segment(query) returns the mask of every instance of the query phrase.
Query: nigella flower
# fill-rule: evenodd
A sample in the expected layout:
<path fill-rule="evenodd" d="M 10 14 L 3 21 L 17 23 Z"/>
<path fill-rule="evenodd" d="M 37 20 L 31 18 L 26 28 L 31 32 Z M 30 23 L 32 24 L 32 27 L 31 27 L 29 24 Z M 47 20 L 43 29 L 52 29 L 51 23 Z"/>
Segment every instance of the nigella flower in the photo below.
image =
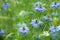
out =
<path fill-rule="evenodd" d="M 53 2 L 52 1 L 51 7 L 53 8 L 57 8 L 58 7 L 57 3 Z"/>
<path fill-rule="evenodd" d="M 53 26 L 50 27 L 51 32 L 56 32 L 60 31 L 60 26 L 57 26 L 56 28 Z"/>
<path fill-rule="evenodd" d="M 41 6 L 42 3 L 40 2 L 36 2 L 35 4 L 34 2 L 34 7 L 37 6 Z"/>
<path fill-rule="evenodd" d="M 59 3 L 58 1 L 57 6 L 60 7 L 60 2 Z"/>
<path fill-rule="evenodd" d="M 56 16 L 54 17 L 58 16 L 58 15 L 57 11 L 55 14 L 53 11 L 52 16 Z"/>
<path fill-rule="evenodd" d="M 20 27 L 18 31 L 23 34 L 25 35 L 29 32 L 29 28 L 27 27 Z"/>
<path fill-rule="evenodd" d="M 56 28 L 53 27 L 55 26 L 51 26 L 50 29 L 51 32 L 56 32 Z"/>
<path fill-rule="evenodd" d="M 52 18 L 46 16 L 42 17 L 45 19 L 43 20 L 50 21 L 48 22 L 52 21 Z"/>
<path fill-rule="evenodd" d="M 10 3 L 3 3 L 2 6 L 4 8 L 8 8 L 10 5 Z"/>
<path fill-rule="evenodd" d="M 35 28 L 41 27 L 40 26 L 44 23 L 41 21 L 39 21 L 35 19 L 34 18 L 31 22 L 31 25 Z"/>
<path fill-rule="evenodd" d="M 47 8 L 41 7 L 35 7 L 34 10 L 36 10 L 40 12 L 44 12 L 46 9 Z"/>
<path fill-rule="evenodd" d="M 60 31 L 60 26 L 57 26 L 56 29 L 56 31 Z"/>
<path fill-rule="evenodd" d="M 4 30 L 0 30 L 0 35 L 3 35 L 4 34 Z"/>
<path fill-rule="evenodd" d="M 40 2 L 36 2 L 38 3 L 35 3 L 34 8 L 34 10 L 36 10 L 40 12 L 43 12 L 47 9 L 44 7 L 42 7 Z"/>

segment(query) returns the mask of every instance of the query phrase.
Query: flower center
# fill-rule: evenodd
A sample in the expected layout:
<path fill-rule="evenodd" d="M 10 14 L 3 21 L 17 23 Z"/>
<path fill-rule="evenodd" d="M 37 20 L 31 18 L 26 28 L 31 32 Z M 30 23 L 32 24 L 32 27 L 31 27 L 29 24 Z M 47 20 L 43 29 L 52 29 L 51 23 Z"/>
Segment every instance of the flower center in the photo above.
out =
<path fill-rule="evenodd" d="M 23 27 L 23 30 L 25 30 L 25 27 Z"/>

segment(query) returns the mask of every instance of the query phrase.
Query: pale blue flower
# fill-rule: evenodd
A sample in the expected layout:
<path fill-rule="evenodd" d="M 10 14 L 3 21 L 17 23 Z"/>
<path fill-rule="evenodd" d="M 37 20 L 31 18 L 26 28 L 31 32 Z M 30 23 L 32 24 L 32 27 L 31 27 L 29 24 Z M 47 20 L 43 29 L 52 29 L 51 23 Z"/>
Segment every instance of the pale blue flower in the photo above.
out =
<path fill-rule="evenodd" d="M 56 30 L 53 25 L 52 27 L 51 25 L 50 30 L 52 32 L 56 32 Z"/>
<path fill-rule="evenodd" d="M 50 21 L 48 22 L 52 21 L 52 18 L 50 18 L 46 16 L 42 17 L 45 19 L 43 20 Z"/>
<path fill-rule="evenodd" d="M 57 11 L 55 14 L 53 11 L 52 16 L 57 17 L 55 16 L 59 16 L 58 15 Z"/>
<path fill-rule="evenodd" d="M 57 6 L 60 7 L 60 2 L 59 3 L 58 1 Z"/>
<path fill-rule="evenodd" d="M 34 2 L 34 7 L 39 6 L 41 6 L 42 3 L 40 2 L 36 2 L 35 4 Z"/>
<path fill-rule="evenodd" d="M 44 12 L 46 9 L 47 8 L 41 7 L 35 7 L 34 10 L 36 10 L 40 12 Z"/>
<path fill-rule="evenodd" d="M 38 2 L 34 4 L 34 10 L 41 12 L 47 11 L 46 10 L 46 8 L 45 7 L 41 7 L 41 3 L 39 2 Z"/>
<path fill-rule="evenodd" d="M 35 28 L 41 27 L 40 26 L 44 23 L 41 21 L 39 21 L 35 19 L 34 18 L 31 22 L 31 25 Z"/>
<path fill-rule="evenodd" d="M 57 8 L 58 7 L 57 3 L 53 2 L 52 1 L 51 7 L 53 8 Z"/>
<path fill-rule="evenodd" d="M 29 28 L 27 27 L 20 27 L 18 31 L 23 34 L 25 35 L 28 34 L 29 30 Z"/>
<path fill-rule="evenodd" d="M 43 7 L 35 7 L 34 10 L 36 10 L 40 12 L 44 12 L 46 9 Z"/>
<path fill-rule="evenodd" d="M 4 34 L 4 30 L 0 30 L 0 35 L 3 35 Z"/>
<path fill-rule="evenodd" d="M 3 3 L 2 6 L 3 8 L 7 8 L 10 7 L 10 3 Z"/>
<path fill-rule="evenodd" d="M 60 26 L 55 27 L 53 26 L 50 27 L 51 32 L 56 32 L 60 31 Z"/>
<path fill-rule="evenodd" d="M 56 31 L 60 31 L 60 26 L 57 26 L 56 29 Z"/>

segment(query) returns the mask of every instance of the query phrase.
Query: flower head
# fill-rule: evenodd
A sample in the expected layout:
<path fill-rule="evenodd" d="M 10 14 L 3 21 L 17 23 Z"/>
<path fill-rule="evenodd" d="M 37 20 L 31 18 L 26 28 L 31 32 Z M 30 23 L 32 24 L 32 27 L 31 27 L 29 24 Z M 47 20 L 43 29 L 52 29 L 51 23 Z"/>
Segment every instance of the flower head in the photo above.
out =
<path fill-rule="evenodd" d="M 60 31 L 60 26 L 57 26 L 56 29 L 56 31 Z"/>
<path fill-rule="evenodd" d="M 55 14 L 53 11 L 52 16 L 56 16 L 54 17 L 58 16 L 58 15 L 57 11 Z"/>
<path fill-rule="evenodd" d="M 34 4 L 34 10 L 36 10 L 40 12 L 43 12 L 47 9 L 44 7 L 42 7 L 40 2 L 38 2 Z"/>
<path fill-rule="evenodd" d="M 18 31 L 23 34 L 25 35 L 26 34 L 29 32 L 29 28 L 27 27 L 20 27 Z"/>
<path fill-rule="evenodd" d="M 2 6 L 4 8 L 8 8 L 10 5 L 10 3 L 3 3 Z"/>
<path fill-rule="evenodd" d="M 58 1 L 57 6 L 60 7 L 60 2 L 59 3 Z"/>
<path fill-rule="evenodd" d="M 52 21 L 52 18 L 45 16 L 44 17 L 43 16 L 44 20 L 48 21 Z"/>
<path fill-rule="evenodd" d="M 58 7 L 57 3 L 53 2 L 52 1 L 51 7 L 53 8 L 57 8 Z"/>
<path fill-rule="evenodd" d="M 34 2 L 34 7 L 37 6 L 41 6 L 42 3 L 40 2 L 36 2 L 35 4 Z"/>
<path fill-rule="evenodd" d="M 3 35 L 4 34 L 4 30 L 0 30 L 0 35 Z"/>
<path fill-rule="evenodd" d="M 35 28 L 37 28 L 41 26 L 43 22 L 41 21 L 39 21 L 35 19 L 34 18 L 31 22 L 31 25 Z"/>
<path fill-rule="evenodd" d="M 34 9 L 40 12 L 44 12 L 46 9 L 43 7 L 39 8 L 41 7 L 35 7 Z"/>
<path fill-rule="evenodd" d="M 56 28 L 53 27 L 55 26 L 51 26 L 50 28 L 51 32 L 56 32 Z"/>
<path fill-rule="evenodd" d="M 60 31 L 60 26 L 57 26 L 56 28 L 53 26 L 50 27 L 51 32 L 56 32 Z"/>

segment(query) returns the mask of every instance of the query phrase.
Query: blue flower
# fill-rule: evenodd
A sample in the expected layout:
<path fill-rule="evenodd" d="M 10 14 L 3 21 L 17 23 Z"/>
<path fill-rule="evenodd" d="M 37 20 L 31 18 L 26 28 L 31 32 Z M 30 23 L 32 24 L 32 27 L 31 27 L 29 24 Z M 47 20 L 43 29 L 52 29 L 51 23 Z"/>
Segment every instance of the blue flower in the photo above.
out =
<path fill-rule="evenodd" d="M 4 30 L 0 30 L 0 35 L 3 35 L 4 34 Z"/>
<path fill-rule="evenodd" d="M 43 16 L 44 20 L 51 22 L 52 20 L 52 18 L 45 16 L 44 17 Z"/>
<path fill-rule="evenodd" d="M 57 26 L 56 29 L 56 31 L 60 31 L 60 26 Z"/>
<path fill-rule="evenodd" d="M 47 11 L 46 10 L 46 8 L 41 6 L 41 4 L 42 3 L 38 2 L 34 4 L 34 10 L 41 12 Z"/>
<path fill-rule="evenodd" d="M 43 12 L 46 10 L 43 6 L 43 8 L 41 7 L 42 8 L 38 7 L 33 8 L 38 11 Z"/>
<path fill-rule="evenodd" d="M 58 15 L 57 11 L 55 14 L 53 11 L 52 16 L 56 16 L 54 17 L 58 16 Z"/>
<path fill-rule="evenodd" d="M 27 27 L 20 27 L 18 30 L 19 32 L 25 35 L 29 32 L 29 28 Z"/>
<path fill-rule="evenodd" d="M 56 30 L 53 25 L 52 27 L 51 25 L 50 30 L 52 32 L 56 32 Z"/>
<path fill-rule="evenodd" d="M 60 31 L 60 26 L 57 26 L 56 28 L 53 26 L 50 27 L 51 32 L 56 32 Z"/>
<path fill-rule="evenodd" d="M 35 4 L 34 2 L 34 7 L 39 6 L 41 6 L 42 3 L 40 2 L 36 2 Z"/>
<path fill-rule="evenodd" d="M 57 6 L 60 7 L 60 3 L 58 1 Z"/>
<path fill-rule="evenodd" d="M 40 12 L 44 12 L 46 9 L 43 7 L 35 7 L 34 10 L 36 10 Z"/>
<path fill-rule="evenodd" d="M 39 21 L 35 19 L 34 18 L 31 22 L 31 25 L 35 28 L 37 28 L 41 26 L 43 22 L 41 21 Z"/>
<path fill-rule="evenodd" d="M 10 3 L 3 3 L 2 6 L 4 8 L 8 8 L 10 5 Z"/>
<path fill-rule="evenodd" d="M 51 7 L 53 8 L 57 8 L 58 7 L 57 3 L 53 2 L 52 1 Z"/>

